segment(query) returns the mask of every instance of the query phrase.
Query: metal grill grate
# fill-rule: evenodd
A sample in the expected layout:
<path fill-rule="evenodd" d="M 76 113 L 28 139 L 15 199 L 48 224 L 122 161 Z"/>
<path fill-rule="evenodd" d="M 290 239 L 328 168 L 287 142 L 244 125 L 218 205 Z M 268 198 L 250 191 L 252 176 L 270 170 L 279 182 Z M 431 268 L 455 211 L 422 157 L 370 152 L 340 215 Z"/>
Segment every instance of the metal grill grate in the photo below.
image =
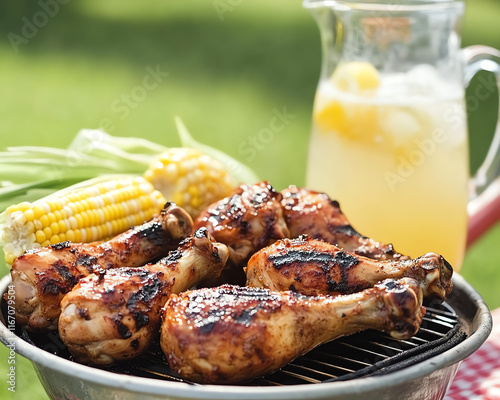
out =
<path fill-rule="evenodd" d="M 249 386 L 275 386 L 319 383 L 353 379 L 358 377 L 378 375 L 398 370 L 440 353 L 454 346 L 465 339 L 466 335 L 460 328 L 460 323 L 456 313 L 446 302 L 438 305 L 426 306 L 427 311 L 420 329 L 415 336 L 407 340 L 397 340 L 383 333 L 375 331 L 367 331 L 332 341 L 313 350 L 289 364 L 279 371 L 264 378 L 256 379 L 242 384 Z M 139 358 L 104 368 L 112 372 L 149 378 L 173 381 L 183 381 L 169 368 L 158 343 L 154 343 L 148 351 Z M 40 336 L 25 331 L 21 333 L 24 339 L 39 347 L 65 358 L 72 359 L 56 333 Z"/>

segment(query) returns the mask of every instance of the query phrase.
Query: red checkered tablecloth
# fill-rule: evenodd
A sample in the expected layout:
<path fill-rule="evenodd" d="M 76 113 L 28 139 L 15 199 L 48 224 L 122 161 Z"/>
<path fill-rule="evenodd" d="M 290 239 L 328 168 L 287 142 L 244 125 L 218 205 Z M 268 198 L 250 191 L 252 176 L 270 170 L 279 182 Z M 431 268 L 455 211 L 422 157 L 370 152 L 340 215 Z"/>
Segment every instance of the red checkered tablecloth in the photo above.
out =
<path fill-rule="evenodd" d="M 487 341 L 474 353 L 469 357 L 463 361 L 453 382 L 444 400 L 500 400 L 500 308 L 492 312 L 493 318 L 493 329 L 491 334 Z"/>

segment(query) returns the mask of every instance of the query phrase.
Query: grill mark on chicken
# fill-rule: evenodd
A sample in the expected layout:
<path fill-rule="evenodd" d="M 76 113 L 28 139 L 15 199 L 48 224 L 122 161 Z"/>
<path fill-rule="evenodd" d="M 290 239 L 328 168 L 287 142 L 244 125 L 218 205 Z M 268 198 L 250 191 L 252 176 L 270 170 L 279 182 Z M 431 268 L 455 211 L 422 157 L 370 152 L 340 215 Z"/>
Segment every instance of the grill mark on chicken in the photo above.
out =
<path fill-rule="evenodd" d="M 178 250 L 173 250 L 175 251 L 171 251 L 167 256 L 162 259 L 162 262 L 165 264 L 169 264 L 174 263 L 179 260 L 182 256 L 182 252 Z"/>
<path fill-rule="evenodd" d="M 73 287 L 78 282 L 79 278 L 71 273 L 68 267 L 63 263 L 59 261 L 56 262 L 52 264 L 52 265 L 57 272 L 61 277 L 67 286 Z"/>
<path fill-rule="evenodd" d="M 246 309 L 241 311 L 239 315 L 237 314 L 233 315 L 233 320 L 237 323 L 244 325 L 245 327 L 249 327 L 252 322 L 253 318 L 256 314 L 259 309 L 259 307 L 257 306 L 250 309 Z"/>
<path fill-rule="evenodd" d="M 333 232 L 344 234 L 350 237 L 354 237 L 355 236 L 361 238 L 368 239 L 367 237 L 361 234 L 355 230 L 352 226 L 352 225 L 348 224 L 348 225 L 337 226 L 331 225 L 331 228 Z"/>
<path fill-rule="evenodd" d="M 186 306 L 186 315 L 203 334 L 211 334 L 214 328 L 216 328 L 221 320 L 228 318 L 235 322 L 244 326 L 249 326 L 258 310 L 265 309 L 270 313 L 274 309 L 279 308 L 279 297 L 264 289 L 240 287 L 241 286 L 223 285 L 210 292 L 201 290 L 193 292 L 188 297 L 188 302 Z M 235 301 L 242 305 L 236 309 L 234 307 Z M 217 303 L 221 307 L 214 308 Z"/>
<path fill-rule="evenodd" d="M 343 251 L 338 251 L 335 255 L 332 260 L 334 264 L 339 266 L 343 269 L 346 270 L 352 267 L 357 265 L 360 262 L 358 258 L 355 257 L 351 254 L 349 254 Z M 329 270 L 331 269 L 331 265 L 328 269 Z"/>
<path fill-rule="evenodd" d="M 385 288 L 389 291 L 397 293 L 405 290 L 405 287 L 400 282 L 392 280 L 385 280 L 385 281 L 381 283 L 376 285 L 378 287 Z"/>
<path fill-rule="evenodd" d="M 59 243 L 51 245 L 49 246 L 54 250 L 61 250 L 66 249 L 71 247 L 70 241 L 64 241 Z"/>
<path fill-rule="evenodd" d="M 275 196 L 279 193 L 269 184 L 267 184 L 266 187 L 269 193 L 263 192 L 257 193 L 254 197 L 250 198 L 251 204 L 256 205 L 254 206 L 259 206 L 272 199 L 270 198 Z M 271 197 L 269 194 L 273 195 Z"/>
<path fill-rule="evenodd" d="M 162 277 L 163 279 L 164 274 L 160 272 L 157 273 L 149 274 L 147 279 L 149 282 L 140 287 L 138 290 L 131 295 L 126 304 L 127 308 L 132 311 L 136 309 L 138 301 L 146 305 L 154 299 L 163 288 Z"/>
<path fill-rule="evenodd" d="M 113 321 L 116 326 L 118 334 L 123 338 L 126 339 L 131 338 L 132 334 L 127 326 L 122 322 L 123 316 L 124 315 L 118 314 L 114 319 L 113 317 Z"/>
<path fill-rule="evenodd" d="M 196 318 L 195 326 L 200 329 L 203 334 L 210 334 L 214 328 L 222 318 L 227 318 L 228 314 L 223 310 L 210 310 L 207 317 L 202 319 Z M 257 312 L 260 307 L 256 306 L 249 309 L 240 310 L 229 315 L 232 320 L 236 323 L 243 325 L 247 327 L 252 323 L 253 316 L 255 316 Z M 186 311 L 193 316 L 195 315 L 197 309 L 196 308 Z"/>
<path fill-rule="evenodd" d="M 106 272 L 106 270 L 102 268 L 97 268 L 97 266 L 94 270 L 93 274 L 97 276 L 98 280 L 97 281 L 98 284 L 101 284 L 104 279 Z"/>
<path fill-rule="evenodd" d="M 304 269 L 309 265 L 318 265 L 324 273 L 328 292 L 333 293 L 349 293 L 366 288 L 361 285 L 354 286 L 349 284 L 349 269 L 357 265 L 360 261 L 354 256 L 340 250 L 336 254 L 319 252 L 312 250 L 292 250 L 285 253 L 272 254 L 267 258 L 272 264 L 273 268 L 279 271 L 283 267 L 290 267 L 291 265 L 302 264 Z M 288 285 L 288 289 L 296 293 L 297 290 L 294 284 Z M 298 273 L 294 280 L 299 283 L 302 279 Z"/>
<path fill-rule="evenodd" d="M 239 194 L 233 194 L 231 197 L 227 198 L 210 211 L 206 221 L 215 227 L 217 227 L 227 223 L 231 226 L 239 226 L 243 231 L 247 229 L 246 221 L 242 221 L 243 216 L 244 214 L 243 209 L 243 205 L 240 198 Z"/>
<path fill-rule="evenodd" d="M 362 285 L 350 287 L 346 273 L 341 273 L 340 281 L 336 281 L 327 276 L 326 280 L 328 293 L 334 294 L 338 293 L 339 294 L 343 294 L 352 293 L 365 288 Z"/>
<path fill-rule="evenodd" d="M 165 231 L 160 223 L 153 223 L 145 229 L 141 229 L 141 230 L 137 232 L 139 238 L 145 238 L 149 242 L 155 246 L 160 246 L 164 243 L 165 239 Z"/>
<path fill-rule="evenodd" d="M 200 329 L 200 331 L 204 334 L 210 334 L 217 323 L 225 313 L 221 310 L 216 310 L 214 311 L 210 311 L 208 317 L 202 320 L 200 320 L 196 321 L 195 326 Z"/>
<path fill-rule="evenodd" d="M 275 269 L 279 271 L 283 266 L 287 266 L 291 263 L 319 263 L 324 270 L 334 259 L 333 254 L 323 253 L 313 251 L 303 250 L 293 250 L 283 254 L 272 254 L 267 258 L 272 264 Z"/>
<path fill-rule="evenodd" d="M 50 296 L 56 296 L 60 293 L 65 293 L 69 292 L 74 285 L 74 280 L 68 276 L 71 275 L 68 269 L 64 270 L 61 264 L 53 263 L 57 265 L 51 265 L 55 268 L 53 270 L 34 272 L 37 279 L 37 283 L 39 286 L 43 295 Z M 61 271 L 65 275 L 63 276 L 61 275 Z M 76 280 L 79 278 L 75 278 Z"/>
<path fill-rule="evenodd" d="M 60 293 L 66 293 L 70 290 L 65 290 L 64 286 L 53 280 L 42 276 L 39 280 L 43 295 L 57 295 Z"/>
<path fill-rule="evenodd" d="M 120 269 L 115 271 L 111 271 L 108 273 L 111 273 L 128 276 L 137 276 L 142 279 L 144 280 L 152 275 L 152 273 L 146 270 L 138 268 L 131 268 L 127 269 Z M 102 272 L 106 273 L 105 271 Z"/>
<path fill-rule="evenodd" d="M 89 274 L 94 272 L 94 268 L 97 263 L 97 257 L 86 254 L 83 255 L 77 258 L 76 263 L 77 266 L 82 266 L 86 268 L 89 273 Z M 71 249 L 73 250 L 72 254 L 76 252 L 76 249 Z"/>
<path fill-rule="evenodd" d="M 149 316 L 146 314 L 140 311 L 137 311 L 132 314 L 134 320 L 136 324 L 137 329 L 139 329 L 143 327 L 144 326 L 148 325 L 149 321 Z"/>
<path fill-rule="evenodd" d="M 367 288 L 367 286 L 359 283 L 350 283 L 349 275 L 350 275 L 349 269 L 357 265 L 360 261 L 355 257 L 343 251 L 338 251 L 333 258 L 331 263 L 326 266 L 322 266 L 322 268 L 325 273 L 325 277 L 327 285 L 327 291 L 331 294 L 345 294 L 357 292 Z"/>

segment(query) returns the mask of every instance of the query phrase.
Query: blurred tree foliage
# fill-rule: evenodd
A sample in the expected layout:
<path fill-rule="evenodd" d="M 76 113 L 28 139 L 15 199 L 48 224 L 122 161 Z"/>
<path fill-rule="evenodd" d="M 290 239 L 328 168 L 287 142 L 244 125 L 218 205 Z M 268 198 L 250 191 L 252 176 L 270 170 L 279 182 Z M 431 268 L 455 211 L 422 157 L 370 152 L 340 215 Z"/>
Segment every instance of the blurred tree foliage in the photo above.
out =
<path fill-rule="evenodd" d="M 36 13 L 44 13 L 50 16 L 58 11 L 61 7 L 68 8 L 72 8 L 73 1 L 69 0 L 0 0 L 0 30 L 4 32 L 15 31 L 13 32 L 19 34 L 18 30 L 24 19 L 26 19 L 31 22 Z"/>

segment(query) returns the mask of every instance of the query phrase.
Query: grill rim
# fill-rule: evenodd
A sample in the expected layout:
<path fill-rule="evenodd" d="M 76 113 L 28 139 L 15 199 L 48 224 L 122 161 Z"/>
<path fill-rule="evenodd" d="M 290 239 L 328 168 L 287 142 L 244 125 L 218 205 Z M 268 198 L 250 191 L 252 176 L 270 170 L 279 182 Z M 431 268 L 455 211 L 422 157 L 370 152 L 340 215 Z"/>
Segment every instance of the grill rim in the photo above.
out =
<path fill-rule="evenodd" d="M 90 367 L 56 356 L 28 343 L 21 338 L 11 333 L 2 321 L 0 325 L 0 341 L 5 345 L 14 343 L 17 353 L 29 359 L 38 368 L 43 367 L 74 379 L 107 387 L 113 387 L 127 390 L 131 392 L 152 395 L 167 395 L 171 397 L 209 399 L 227 399 L 240 398 L 261 400 L 285 396 L 289 399 L 302 399 L 305 395 L 310 396 L 345 395 L 355 393 L 370 392 L 377 389 L 394 387 L 408 381 L 421 378 L 437 370 L 443 369 L 460 362 L 477 350 L 490 334 L 492 327 L 492 319 L 490 311 L 477 291 L 459 275 L 455 273 L 453 277 L 454 291 L 458 296 L 465 295 L 476 308 L 473 318 L 465 323 L 471 327 L 471 333 L 466 339 L 454 347 L 426 360 L 398 371 L 378 376 L 357 378 L 352 380 L 331 382 L 309 385 L 262 386 L 212 385 L 203 385 L 159 380 L 119 374 Z M 11 281 L 9 274 L 0 280 L 0 293 L 4 293 Z M 460 319 L 464 318 L 460 310 L 454 308 Z"/>

